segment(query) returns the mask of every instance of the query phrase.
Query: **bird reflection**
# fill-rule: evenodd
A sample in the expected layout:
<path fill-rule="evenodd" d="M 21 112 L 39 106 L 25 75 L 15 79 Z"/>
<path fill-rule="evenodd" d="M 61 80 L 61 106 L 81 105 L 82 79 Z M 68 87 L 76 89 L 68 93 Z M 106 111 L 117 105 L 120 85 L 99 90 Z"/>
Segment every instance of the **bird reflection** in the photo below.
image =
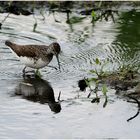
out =
<path fill-rule="evenodd" d="M 42 104 L 48 103 L 49 106 L 51 110 L 52 111 L 56 113 L 59 113 L 61 111 L 61 107 L 60 103 L 55 101 L 54 92 L 50 84 L 46 81 L 38 77 L 26 76 L 28 77 L 24 77 L 23 83 L 22 81 L 16 88 L 16 90 L 15 94 L 18 95 L 22 96 L 22 98 L 35 102 L 38 102 Z"/>

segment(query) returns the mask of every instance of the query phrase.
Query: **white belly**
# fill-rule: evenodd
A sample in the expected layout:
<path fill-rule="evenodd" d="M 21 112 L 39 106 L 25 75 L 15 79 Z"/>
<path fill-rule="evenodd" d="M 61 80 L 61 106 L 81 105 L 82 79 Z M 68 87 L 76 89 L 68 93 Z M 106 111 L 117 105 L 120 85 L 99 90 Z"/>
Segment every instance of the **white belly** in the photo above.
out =
<path fill-rule="evenodd" d="M 44 66 L 48 65 L 49 62 L 47 61 L 48 62 L 42 61 L 42 59 L 41 58 L 35 61 L 34 59 L 26 57 L 19 57 L 19 58 L 21 62 L 22 63 L 26 65 L 28 67 L 35 68 L 36 69 L 46 67 Z"/>

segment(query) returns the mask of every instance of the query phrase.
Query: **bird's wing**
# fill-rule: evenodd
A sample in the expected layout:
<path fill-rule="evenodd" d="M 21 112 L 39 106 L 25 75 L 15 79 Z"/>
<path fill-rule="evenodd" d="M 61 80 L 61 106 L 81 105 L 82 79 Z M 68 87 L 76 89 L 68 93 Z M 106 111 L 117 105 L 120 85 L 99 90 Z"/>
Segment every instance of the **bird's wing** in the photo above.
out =
<path fill-rule="evenodd" d="M 45 47 L 42 45 L 16 45 L 16 48 L 15 46 L 14 51 L 19 57 L 21 56 L 25 57 L 23 56 L 30 57 L 36 58 L 40 56 L 40 53 L 45 52 L 43 51 L 47 50 L 46 45 Z"/>
<path fill-rule="evenodd" d="M 22 56 L 25 57 L 23 56 L 30 57 L 34 57 L 34 58 L 38 56 L 38 53 L 39 49 L 34 45 L 26 45 L 22 46 L 17 46 L 20 48 L 16 50 L 18 51 L 16 52 L 18 56 Z"/>

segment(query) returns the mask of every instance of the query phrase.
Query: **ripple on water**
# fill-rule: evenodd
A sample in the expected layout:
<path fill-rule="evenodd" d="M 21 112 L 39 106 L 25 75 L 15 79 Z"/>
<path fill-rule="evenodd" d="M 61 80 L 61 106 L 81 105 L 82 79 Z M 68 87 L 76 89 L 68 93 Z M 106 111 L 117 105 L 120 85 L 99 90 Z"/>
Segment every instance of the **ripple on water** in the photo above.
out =
<path fill-rule="evenodd" d="M 89 70 L 95 68 L 94 59 L 98 58 L 102 60 L 109 58 L 109 65 L 107 65 L 107 69 L 112 69 L 117 67 L 124 62 L 131 62 L 139 63 L 139 49 L 135 46 L 138 46 L 139 42 L 134 42 L 129 45 L 125 39 L 121 40 L 120 37 L 123 38 L 120 31 L 125 27 L 116 26 L 123 23 L 113 23 L 110 19 L 108 22 L 104 21 L 99 21 L 93 26 L 89 20 L 90 18 L 85 18 L 83 22 L 75 24 L 71 27 L 66 23 L 65 14 L 61 14 L 57 13 L 57 18 L 63 22 L 59 23 L 55 23 L 52 15 L 46 17 L 45 22 L 40 20 L 41 16 L 37 16 L 38 24 L 36 32 L 32 32 L 34 23 L 35 22 L 32 16 L 16 16 L 12 15 L 6 20 L 0 33 L 1 42 L 0 51 L 0 108 L 1 112 L 0 119 L 0 137 L 5 138 L 41 138 L 39 137 L 48 138 L 56 138 L 56 136 L 64 138 L 72 138 L 71 133 L 75 137 L 93 137 L 96 135 L 97 138 L 101 137 L 112 136 L 116 137 L 116 132 L 124 131 L 129 126 L 124 123 L 125 119 L 124 117 L 130 109 L 124 102 L 121 105 L 119 101 L 105 109 L 102 108 L 102 104 L 97 105 L 90 103 L 90 99 L 86 98 L 86 93 L 79 93 L 83 96 L 78 98 L 77 85 L 77 81 L 91 75 L 89 75 Z M 44 79 L 49 81 L 54 89 L 56 98 L 60 91 L 62 92 L 61 99 L 65 100 L 62 104 L 62 112 L 56 115 L 52 113 L 47 105 L 41 105 L 37 103 L 30 102 L 19 97 L 9 97 L 15 92 L 15 88 L 23 78 L 22 77 L 22 70 L 24 66 L 18 60 L 3 43 L 8 39 L 20 44 L 49 44 L 54 41 L 60 43 L 63 52 L 60 56 L 61 67 L 61 71 L 46 67 L 41 70 Z M 54 56 L 54 58 L 50 64 L 57 67 L 57 62 Z M 7 14 L 1 14 L 0 19 L 4 18 Z M 124 113 L 121 112 L 122 107 L 126 106 Z M 85 133 L 81 134 L 74 130 L 81 130 L 78 132 L 87 132 L 85 136 Z M 98 132 L 98 129 L 105 133 L 102 134 Z M 87 131 L 93 129 L 96 134 L 94 135 L 93 131 Z M 117 130 L 111 129 L 118 126 Z M 53 130 L 56 135 L 51 134 Z M 118 118 L 117 114 L 122 118 Z M 110 123 L 114 125 L 106 125 Z M 34 123 L 36 127 L 32 127 Z M 124 135 L 128 137 L 128 133 Z M 105 128 L 102 128 L 104 123 Z M 121 129 L 120 127 L 119 123 L 121 123 Z M 113 134 L 109 132 L 112 130 Z M 63 124 L 62 128 L 59 127 Z M 134 45 L 134 48 L 130 47 Z"/>

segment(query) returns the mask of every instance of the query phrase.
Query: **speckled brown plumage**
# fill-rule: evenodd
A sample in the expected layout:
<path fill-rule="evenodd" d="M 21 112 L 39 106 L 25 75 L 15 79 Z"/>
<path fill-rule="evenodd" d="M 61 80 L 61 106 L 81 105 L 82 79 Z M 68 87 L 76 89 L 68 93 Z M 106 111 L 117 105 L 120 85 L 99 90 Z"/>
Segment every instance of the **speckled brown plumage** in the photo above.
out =
<path fill-rule="evenodd" d="M 53 57 L 53 54 L 52 53 L 48 53 L 47 51 L 49 46 L 41 45 L 18 45 L 9 41 L 6 41 L 5 44 L 11 48 L 19 57 L 21 56 L 25 57 L 23 56 L 35 58 L 40 58 L 40 57 L 44 60 L 48 58 L 48 57 L 51 58 Z"/>
<path fill-rule="evenodd" d="M 60 45 L 57 43 L 56 42 L 49 45 L 50 46 L 42 45 L 19 45 L 11 42 L 7 40 L 5 43 L 8 47 L 9 46 L 17 55 L 17 56 L 21 58 L 22 57 L 26 57 L 34 60 L 34 66 L 39 59 L 40 59 L 45 62 L 46 62 L 46 66 L 52 59 L 54 54 L 57 58 L 58 60 L 58 54 L 59 54 L 61 50 L 60 49 Z"/>

